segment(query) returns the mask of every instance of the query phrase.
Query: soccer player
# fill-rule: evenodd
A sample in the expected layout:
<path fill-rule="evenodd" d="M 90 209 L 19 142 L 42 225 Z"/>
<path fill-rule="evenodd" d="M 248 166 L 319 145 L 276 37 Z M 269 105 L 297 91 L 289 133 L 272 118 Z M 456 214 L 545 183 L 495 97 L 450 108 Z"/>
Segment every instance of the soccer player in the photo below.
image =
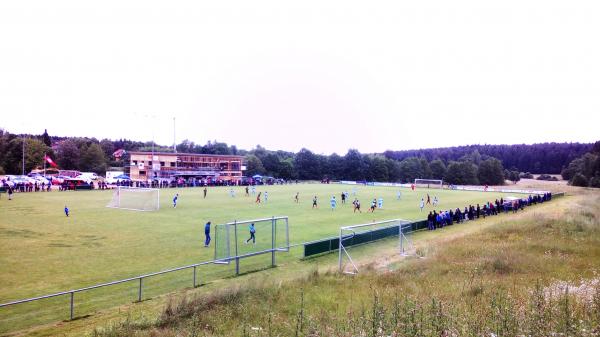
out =
<path fill-rule="evenodd" d="M 205 225 L 204 232 L 205 230 L 205 243 L 204 247 L 209 247 L 209 244 L 211 240 L 210 233 L 211 222 L 209 220 Z"/>
<path fill-rule="evenodd" d="M 371 206 L 369 210 L 370 212 L 374 213 L 374 211 L 376 207 L 376 199 L 373 199 L 372 203 L 371 201 Z"/>
<path fill-rule="evenodd" d="M 397 195 L 397 200 L 401 200 L 401 192 L 402 191 L 398 190 Z"/>
<path fill-rule="evenodd" d="M 235 192 L 232 187 L 230 190 L 230 195 L 233 199 L 235 196 Z"/>
<path fill-rule="evenodd" d="M 353 203 L 354 207 L 354 214 L 358 209 L 359 213 L 363 213 L 362 212 L 360 209 L 360 201 L 357 199 L 355 199 Z"/>
<path fill-rule="evenodd" d="M 64 210 L 66 217 L 69 217 L 69 209 L 65 204 Z"/>
<path fill-rule="evenodd" d="M 422 198 L 420 202 L 419 208 L 420 206 L 420 208 L 421 213 L 425 205 L 424 199 Z"/>
<path fill-rule="evenodd" d="M 314 196 L 313 201 L 312 208 L 315 209 L 313 208 L 318 208 L 317 201 L 317 196 Z"/>
<path fill-rule="evenodd" d="M 263 192 L 259 192 L 256 199 L 255 203 L 256 203 L 260 204 L 261 202 L 261 193 Z"/>
<path fill-rule="evenodd" d="M 268 202 L 268 191 L 265 191 L 264 196 L 264 201 L 265 203 Z"/>
<path fill-rule="evenodd" d="M 251 223 L 249 227 L 249 230 L 250 236 L 246 241 L 245 243 L 247 244 L 250 240 L 252 240 L 254 245 L 256 244 L 255 239 L 256 241 L 255 235 L 256 231 L 255 228 L 254 223 Z M 260 191 L 259 194 L 260 196 Z"/>
<path fill-rule="evenodd" d="M 178 197 L 178 193 L 174 196 L 173 201 L 173 208 L 176 208 L 177 204 Z"/>
<path fill-rule="evenodd" d="M 411 184 L 411 188 L 413 192 L 415 189 L 415 184 Z"/>
<path fill-rule="evenodd" d="M 294 199 L 295 203 L 299 203 L 299 192 L 297 192 Z"/>
<path fill-rule="evenodd" d="M 341 203 L 344 204 L 345 204 L 346 198 L 346 196 L 344 192 L 342 192 L 341 195 Z"/>
<path fill-rule="evenodd" d="M 203 191 L 203 195 L 205 199 L 207 195 L 207 188 L 205 187 Z"/>
<path fill-rule="evenodd" d="M 245 196 L 249 196 L 249 188 L 247 185 L 245 188 Z"/>
<path fill-rule="evenodd" d="M 337 204 L 337 202 L 335 196 L 332 196 L 331 201 L 330 199 L 331 206 L 331 210 L 334 211 Z"/>
<path fill-rule="evenodd" d="M 381 196 L 378 200 L 378 208 L 382 209 L 383 207 L 383 199 Z"/>
<path fill-rule="evenodd" d="M 438 200 L 437 196 L 434 196 L 433 202 L 433 206 L 436 206 L 438 204 Z"/>
<path fill-rule="evenodd" d="M 429 194 L 427 194 L 427 199 L 426 204 L 429 205 L 431 204 L 431 200 Z"/>

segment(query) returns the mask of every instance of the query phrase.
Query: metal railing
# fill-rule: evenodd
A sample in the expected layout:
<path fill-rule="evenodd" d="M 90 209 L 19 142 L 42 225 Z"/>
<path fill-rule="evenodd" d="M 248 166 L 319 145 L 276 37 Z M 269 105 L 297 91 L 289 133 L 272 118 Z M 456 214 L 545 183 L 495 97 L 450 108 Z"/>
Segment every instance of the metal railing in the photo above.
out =
<path fill-rule="evenodd" d="M 68 295 L 70 296 L 70 320 L 73 320 L 75 316 L 75 294 L 81 292 L 87 291 L 128 282 L 139 281 L 137 302 L 141 302 L 143 298 L 143 280 L 150 277 L 188 269 L 193 269 L 192 284 L 194 288 L 197 286 L 197 268 L 203 265 L 214 264 L 216 260 L 212 260 L 194 264 L 146 274 L 110 282 L 98 284 L 91 286 L 65 291 L 55 293 L 42 296 L 19 300 L 0 304 L 0 308 L 25 303 L 37 301 L 50 298 Z"/>

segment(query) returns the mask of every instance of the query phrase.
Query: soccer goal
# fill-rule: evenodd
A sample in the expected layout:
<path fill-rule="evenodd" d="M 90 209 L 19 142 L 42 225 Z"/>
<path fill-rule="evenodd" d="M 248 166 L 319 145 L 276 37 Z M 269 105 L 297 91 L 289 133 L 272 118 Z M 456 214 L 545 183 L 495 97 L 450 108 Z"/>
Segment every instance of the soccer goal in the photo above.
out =
<path fill-rule="evenodd" d="M 410 221 L 401 219 L 394 219 L 385 221 L 341 227 L 339 237 L 339 271 L 346 274 L 357 274 L 359 271 L 358 265 L 352 257 L 351 248 L 361 245 L 388 238 L 397 240 L 399 254 L 406 255 L 413 250 L 412 240 L 409 238 L 412 231 L 412 225 Z"/>
<path fill-rule="evenodd" d="M 233 260 L 235 263 L 235 270 L 237 276 L 240 272 L 240 259 L 265 254 L 271 254 L 271 266 L 276 266 L 276 252 L 288 252 L 290 247 L 289 240 L 289 234 L 288 217 L 273 217 L 253 220 L 236 221 L 224 224 L 215 225 L 214 256 L 215 263 L 222 264 L 228 264 Z"/>
<path fill-rule="evenodd" d="M 436 188 L 442 189 L 443 187 L 443 180 L 427 179 L 415 179 L 414 183 L 416 187 Z"/>
<path fill-rule="evenodd" d="M 119 186 L 114 191 L 112 198 L 107 207 L 130 210 L 143 211 L 155 211 L 159 209 L 160 192 L 159 189 L 127 187 Z"/>

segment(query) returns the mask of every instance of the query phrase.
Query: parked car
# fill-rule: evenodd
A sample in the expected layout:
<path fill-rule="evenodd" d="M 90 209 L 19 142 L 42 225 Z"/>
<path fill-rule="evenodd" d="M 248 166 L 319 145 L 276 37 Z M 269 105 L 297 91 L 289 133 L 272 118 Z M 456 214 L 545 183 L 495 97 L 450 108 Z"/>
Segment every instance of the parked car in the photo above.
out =
<path fill-rule="evenodd" d="M 124 174 L 122 174 L 120 175 L 104 179 L 107 184 L 115 184 L 119 182 L 132 180 L 130 178 L 130 177 Z"/>
<path fill-rule="evenodd" d="M 93 180 L 97 180 L 98 179 L 98 175 L 96 173 L 92 172 L 83 172 L 76 178 L 85 178 Z"/>

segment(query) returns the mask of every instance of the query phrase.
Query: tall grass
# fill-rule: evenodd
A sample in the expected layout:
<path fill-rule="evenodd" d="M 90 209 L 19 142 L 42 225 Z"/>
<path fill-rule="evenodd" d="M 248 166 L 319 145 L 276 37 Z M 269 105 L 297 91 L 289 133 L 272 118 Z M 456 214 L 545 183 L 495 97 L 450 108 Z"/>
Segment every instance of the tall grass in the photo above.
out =
<path fill-rule="evenodd" d="M 94 331 L 94 336 L 341 336 L 600 336 L 600 198 L 588 195 L 577 198 L 566 210 L 556 210 L 551 203 L 534 214 L 520 216 L 500 224 L 491 230 L 441 242 L 429 242 L 430 247 L 416 247 L 422 252 L 427 252 L 427 259 L 406 259 L 394 272 L 380 272 L 374 269 L 354 277 L 315 270 L 302 279 L 280 284 L 273 282 L 223 289 L 208 295 L 170 301 L 154 322 L 128 320 Z"/>

